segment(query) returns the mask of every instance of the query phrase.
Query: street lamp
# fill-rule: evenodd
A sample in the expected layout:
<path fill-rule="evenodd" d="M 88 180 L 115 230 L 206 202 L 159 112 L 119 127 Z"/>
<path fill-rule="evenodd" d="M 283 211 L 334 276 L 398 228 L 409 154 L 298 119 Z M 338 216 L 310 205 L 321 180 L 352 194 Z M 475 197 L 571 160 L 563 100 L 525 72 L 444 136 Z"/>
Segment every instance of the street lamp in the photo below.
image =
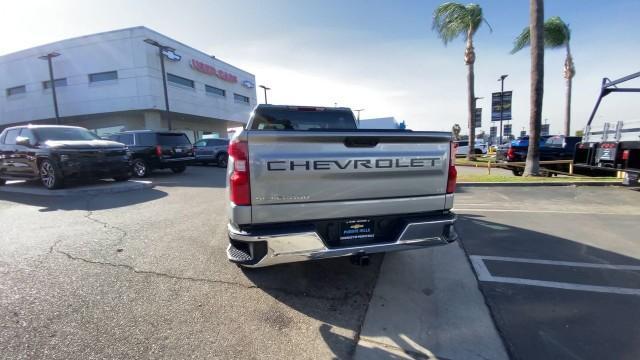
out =
<path fill-rule="evenodd" d="M 176 50 L 171 47 L 163 45 L 154 40 L 148 38 L 142 41 L 146 43 L 156 47 L 159 49 L 159 53 L 161 65 L 162 78 L 163 82 L 163 89 L 164 95 L 166 116 L 169 130 L 172 130 L 172 126 L 170 114 L 170 110 L 168 98 L 168 94 L 166 77 L 164 61 L 164 52 L 167 51 L 172 53 Z"/>
<path fill-rule="evenodd" d="M 259 87 L 261 87 L 264 91 L 264 98 L 265 104 L 268 104 L 267 95 L 267 90 L 271 90 L 272 89 L 264 85 L 259 85 Z"/>
<path fill-rule="evenodd" d="M 352 111 L 358 112 L 357 113 L 357 122 L 359 128 L 360 126 L 360 112 L 366 110 L 364 109 L 357 109 Z"/>
<path fill-rule="evenodd" d="M 51 52 L 51 53 L 38 57 L 39 59 L 43 60 L 47 60 L 50 80 L 50 84 L 52 91 L 53 102 L 56 121 L 56 124 L 59 125 L 60 123 L 59 113 L 57 99 L 56 89 L 53 71 L 52 62 L 52 58 L 59 56 L 60 54 L 56 52 Z"/>
<path fill-rule="evenodd" d="M 497 80 L 501 82 L 500 104 L 500 132 L 499 145 L 501 145 L 503 140 L 503 111 L 504 103 L 503 99 L 504 89 L 504 81 L 507 76 L 509 75 L 505 74 L 501 75 L 499 79 Z"/>

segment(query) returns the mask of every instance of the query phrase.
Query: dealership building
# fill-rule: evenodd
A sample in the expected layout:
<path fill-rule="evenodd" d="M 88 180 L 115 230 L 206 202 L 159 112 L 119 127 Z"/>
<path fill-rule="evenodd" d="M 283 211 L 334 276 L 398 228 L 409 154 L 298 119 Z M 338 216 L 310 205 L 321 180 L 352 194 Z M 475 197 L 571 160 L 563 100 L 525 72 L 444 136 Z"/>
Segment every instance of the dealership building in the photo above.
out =
<path fill-rule="evenodd" d="M 46 56 L 50 54 L 60 120 L 61 124 L 81 126 L 92 130 L 101 135 L 123 130 L 152 129 L 168 129 L 170 120 L 172 130 L 185 131 L 192 141 L 205 137 L 226 137 L 228 128 L 243 126 L 256 103 L 255 76 L 250 73 L 145 27 L 134 27 L 68 39 L 0 56 L 0 129 L 17 124 L 56 123 L 48 62 Z M 152 43 L 163 46 L 163 52 L 170 112 L 166 113 L 159 48 Z"/>

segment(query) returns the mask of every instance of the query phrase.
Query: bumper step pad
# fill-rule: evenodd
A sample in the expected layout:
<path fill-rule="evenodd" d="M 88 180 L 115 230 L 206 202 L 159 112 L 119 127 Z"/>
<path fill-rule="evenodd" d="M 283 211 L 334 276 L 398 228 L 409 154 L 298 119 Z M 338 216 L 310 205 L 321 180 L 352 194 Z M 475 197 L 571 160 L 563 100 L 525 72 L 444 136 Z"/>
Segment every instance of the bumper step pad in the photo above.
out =
<path fill-rule="evenodd" d="M 229 244 L 228 248 L 227 249 L 227 255 L 229 260 L 233 262 L 240 263 L 244 263 L 249 262 L 253 260 L 252 256 L 247 252 L 247 250 L 240 249 L 234 246 L 234 244 Z"/>

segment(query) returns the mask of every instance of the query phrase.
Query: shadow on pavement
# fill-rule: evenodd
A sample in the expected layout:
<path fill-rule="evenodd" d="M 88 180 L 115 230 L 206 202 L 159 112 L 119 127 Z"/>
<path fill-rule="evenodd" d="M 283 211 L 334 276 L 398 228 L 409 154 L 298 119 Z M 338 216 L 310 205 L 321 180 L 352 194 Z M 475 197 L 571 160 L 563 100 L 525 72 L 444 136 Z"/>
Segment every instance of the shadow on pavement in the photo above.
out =
<path fill-rule="evenodd" d="M 556 359 L 560 358 L 591 359 L 637 359 L 640 349 L 640 296 L 634 295 L 584 291 L 486 281 L 479 285 L 491 310 L 495 322 L 511 355 L 518 359 Z M 548 234 L 486 220 L 483 216 L 460 215 L 457 227 L 463 247 L 468 255 L 477 255 L 621 265 L 640 265 L 640 259 Z M 640 289 L 640 272 L 632 270 L 584 269 L 566 266 L 539 265 L 522 263 L 484 261 L 493 276 L 508 276 L 525 279 Z M 624 227 L 624 221 L 637 228 L 629 230 L 629 234 L 638 233 L 637 219 L 629 217 L 619 224 L 609 223 L 612 228 L 617 226 Z M 619 230 L 609 236 L 625 233 Z"/>
<path fill-rule="evenodd" d="M 31 206 L 40 207 L 39 212 L 45 212 L 61 210 L 65 211 L 76 210 L 89 210 L 93 211 L 100 210 L 119 208 L 155 200 L 165 197 L 168 193 L 152 188 L 147 189 L 135 190 L 129 192 L 111 193 L 96 195 L 60 196 L 43 196 L 15 193 L 0 193 L 0 200 L 18 203 Z"/>
<path fill-rule="evenodd" d="M 156 186 L 167 187 L 217 188 L 224 188 L 226 185 L 226 169 L 213 166 L 207 166 L 199 165 L 197 166 L 188 166 L 184 172 L 179 174 L 175 174 L 169 169 L 154 170 L 145 180 L 151 180 Z"/>
<path fill-rule="evenodd" d="M 340 329 L 349 330 L 357 334 L 364 319 L 367 306 L 374 288 L 383 257 L 382 253 L 371 256 L 371 265 L 363 267 L 353 265 L 348 258 L 340 258 L 288 264 L 256 269 L 243 269 L 244 275 L 259 288 L 277 300 L 296 310 L 324 323 L 320 329 L 321 334 L 327 344 L 338 358 L 348 358 L 354 353 L 356 341 L 351 337 L 345 336 L 344 330 L 340 334 Z"/>

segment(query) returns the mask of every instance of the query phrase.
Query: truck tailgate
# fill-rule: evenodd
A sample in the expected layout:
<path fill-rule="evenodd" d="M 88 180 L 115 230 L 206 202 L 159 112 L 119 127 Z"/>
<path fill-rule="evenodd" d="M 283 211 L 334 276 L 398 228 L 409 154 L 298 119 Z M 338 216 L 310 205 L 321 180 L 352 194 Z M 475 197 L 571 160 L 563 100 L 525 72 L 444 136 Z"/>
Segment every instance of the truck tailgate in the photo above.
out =
<path fill-rule="evenodd" d="M 252 205 L 252 219 L 254 223 L 342 217 L 396 213 L 425 212 L 444 209 L 450 146 L 450 134 L 438 132 L 414 132 L 374 131 L 248 131 L 250 175 Z M 333 212 L 332 205 L 337 205 Z M 377 202 L 373 207 L 371 201 Z"/>

